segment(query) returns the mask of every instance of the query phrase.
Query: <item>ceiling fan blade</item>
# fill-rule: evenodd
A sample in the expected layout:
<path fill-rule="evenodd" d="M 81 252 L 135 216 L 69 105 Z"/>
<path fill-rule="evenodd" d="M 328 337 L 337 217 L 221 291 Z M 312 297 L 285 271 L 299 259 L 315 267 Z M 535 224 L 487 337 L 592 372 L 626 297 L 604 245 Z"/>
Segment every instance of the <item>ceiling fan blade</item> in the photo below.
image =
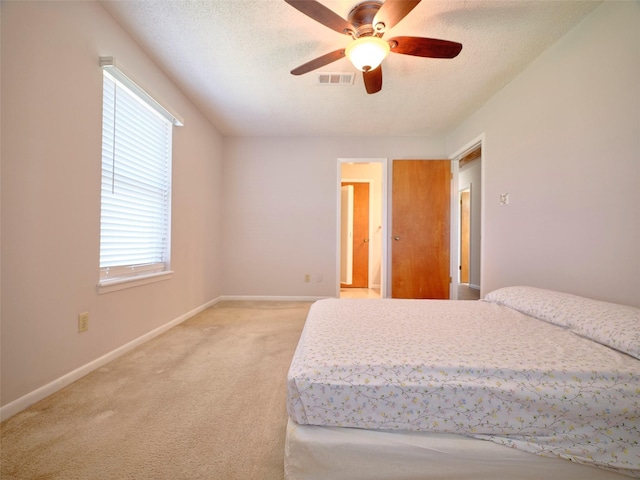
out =
<path fill-rule="evenodd" d="M 414 8 L 419 4 L 421 0 L 386 0 L 375 15 L 372 25 L 375 27 L 375 25 L 381 22 L 385 24 L 385 31 L 395 26 L 400 21 Z"/>
<path fill-rule="evenodd" d="M 291 71 L 291 74 L 296 75 L 301 75 L 309 72 L 328 64 L 338 60 L 345 56 L 345 49 L 340 49 L 321 56 L 314 59 L 298 67 Z"/>
<path fill-rule="evenodd" d="M 285 2 L 316 21 L 342 34 L 346 34 L 348 35 L 355 30 L 351 23 L 344 19 L 328 8 L 314 0 L 285 0 Z"/>
<path fill-rule="evenodd" d="M 368 94 L 372 94 L 376 93 L 380 91 L 382 87 L 382 66 L 380 65 L 375 69 L 363 72 L 363 77 L 366 90 Z"/>
<path fill-rule="evenodd" d="M 422 57 L 437 58 L 454 58 L 459 54 L 462 48 L 462 44 L 454 42 L 443 40 L 419 37 L 402 36 L 400 37 L 395 37 L 389 40 L 391 47 L 391 52 Z"/>

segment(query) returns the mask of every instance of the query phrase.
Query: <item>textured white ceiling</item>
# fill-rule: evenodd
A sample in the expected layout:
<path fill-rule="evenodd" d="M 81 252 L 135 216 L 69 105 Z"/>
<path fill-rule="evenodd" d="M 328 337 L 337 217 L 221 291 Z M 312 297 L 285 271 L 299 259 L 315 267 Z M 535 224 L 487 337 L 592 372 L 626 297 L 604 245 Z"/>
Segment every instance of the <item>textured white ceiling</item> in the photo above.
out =
<path fill-rule="evenodd" d="M 386 33 L 385 38 L 404 35 L 438 38 L 463 43 L 463 50 L 455 59 L 431 59 L 392 54 L 383 62 L 383 91 L 373 95 L 366 94 L 359 71 L 353 86 L 317 86 L 317 72 L 356 72 L 346 57 L 303 77 L 289 74 L 292 69 L 318 56 L 346 46 L 350 39 L 312 20 L 281 0 L 209 0 L 205 1 L 147 0 L 103 0 L 102 4 L 196 104 L 222 134 L 232 136 L 428 136 L 441 134 L 456 126 L 517 75 L 532 61 L 598 5 L 598 1 L 504 0 L 423 0 L 407 17 Z M 319 0 L 326 6 L 344 18 L 358 1 L 349 0 Z"/>

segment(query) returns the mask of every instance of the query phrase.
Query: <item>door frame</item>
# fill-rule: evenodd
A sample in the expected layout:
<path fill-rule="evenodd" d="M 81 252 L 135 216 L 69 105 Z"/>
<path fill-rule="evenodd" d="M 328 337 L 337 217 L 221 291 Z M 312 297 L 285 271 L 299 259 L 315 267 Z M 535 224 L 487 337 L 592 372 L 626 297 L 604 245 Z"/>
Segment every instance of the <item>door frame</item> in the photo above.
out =
<path fill-rule="evenodd" d="M 380 163 L 382 172 L 382 184 L 381 189 L 382 195 L 381 256 L 381 271 L 380 278 L 381 298 L 386 298 L 388 295 L 388 237 L 387 233 L 388 229 L 388 200 L 387 193 L 388 179 L 388 158 L 338 158 L 337 162 L 336 175 L 337 179 L 335 183 L 336 187 L 336 264 L 336 298 L 340 298 L 340 248 L 341 240 L 340 236 L 341 226 L 341 211 L 340 206 L 341 200 L 340 189 L 342 181 L 342 165 L 346 163 Z M 370 180 L 358 180 L 358 181 L 371 183 Z M 356 181 L 351 178 L 346 181 Z M 371 184 L 370 186 L 370 196 L 371 194 Z M 371 224 L 369 228 L 371 231 Z"/>
<path fill-rule="evenodd" d="M 451 275 L 452 279 L 451 286 L 451 299 L 458 299 L 459 275 L 457 274 L 459 265 L 459 248 L 458 250 L 460 215 L 459 217 L 458 193 L 460 188 L 459 181 L 459 160 L 467 154 L 480 146 L 482 149 L 480 168 L 480 175 L 481 179 L 480 186 L 480 233 L 481 239 L 484 239 L 485 217 L 485 177 L 484 160 L 486 155 L 485 140 L 485 134 L 482 133 L 449 156 L 452 166 L 453 181 L 452 190 L 451 225 Z M 481 240 L 480 247 L 480 298 L 483 298 L 484 272 L 484 241 Z"/>

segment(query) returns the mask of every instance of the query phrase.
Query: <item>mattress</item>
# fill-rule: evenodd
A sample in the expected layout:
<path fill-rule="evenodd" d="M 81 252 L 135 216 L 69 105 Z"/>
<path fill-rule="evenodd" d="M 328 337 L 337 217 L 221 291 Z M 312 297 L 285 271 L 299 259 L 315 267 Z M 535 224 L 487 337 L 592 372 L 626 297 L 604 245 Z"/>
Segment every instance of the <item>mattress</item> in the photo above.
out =
<path fill-rule="evenodd" d="M 640 477 L 640 361 L 630 355 L 576 333 L 574 329 L 527 315 L 502 303 L 425 300 L 328 299 L 317 302 L 312 306 L 290 369 L 288 379 L 287 407 L 290 418 L 297 424 L 409 432 L 429 432 L 459 435 L 487 440 L 523 451 L 609 469 Z"/>

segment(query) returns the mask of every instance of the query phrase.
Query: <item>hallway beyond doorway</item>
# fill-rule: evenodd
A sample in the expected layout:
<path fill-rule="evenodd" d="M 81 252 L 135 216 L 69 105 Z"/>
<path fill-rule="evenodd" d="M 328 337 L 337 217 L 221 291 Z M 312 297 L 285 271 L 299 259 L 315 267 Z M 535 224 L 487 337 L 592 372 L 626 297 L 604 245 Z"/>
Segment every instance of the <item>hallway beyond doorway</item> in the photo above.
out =
<path fill-rule="evenodd" d="M 340 288 L 340 298 L 380 298 L 380 289 L 360 288 Z"/>
<path fill-rule="evenodd" d="M 472 287 L 468 284 L 459 284 L 458 289 L 458 300 L 480 300 L 480 290 Z"/>

